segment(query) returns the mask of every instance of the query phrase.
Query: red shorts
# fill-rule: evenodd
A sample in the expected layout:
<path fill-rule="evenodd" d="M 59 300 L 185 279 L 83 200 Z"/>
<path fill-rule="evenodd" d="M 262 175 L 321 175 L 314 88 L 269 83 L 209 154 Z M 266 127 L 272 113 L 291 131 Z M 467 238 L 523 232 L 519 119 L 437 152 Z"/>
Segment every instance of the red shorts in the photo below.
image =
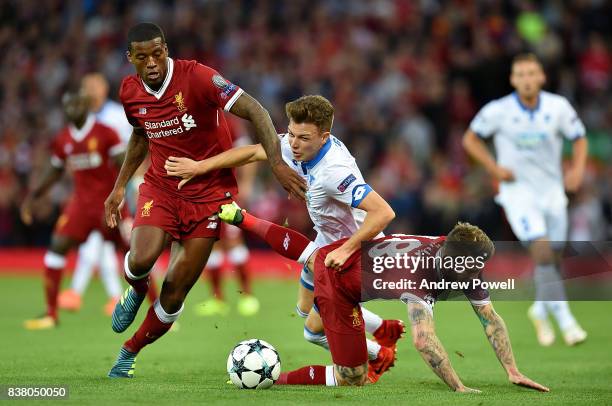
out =
<path fill-rule="evenodd" d="M 194 202 L 178 198 L 158 188 L 154 188 L 143 182 L 139 189 L 139 196 L 134 217 L 133 228 L 146 225 L 162 228 L 176 240 L 184 240 L 194 238 L 219 238 L 220 222 L 216 214 L 220 205 L 231 202 L 231 198 L 212 202 Z"/>
<path fill-rule="evenodd" d="M 62 212 L 55 225 L 54 234 L 67 237 L 79 243 L 84 242 L 92 231 L 97 230 L 101 231 L 104 239 L 118 243 L 123 243 L 118 228 L 111 229 L 106 226 L 103 207 L 99 208 L 84 207 L 79 205 L 76 199 L 73 198 L 65 207 Z"/>
<path fill-rule="evenodd" d="M 333 361 L 335 364 L 346 367 L 356 367 L 362 365 L 368 361 L 364 322 L 359 304 L 361 295 L 361 272 L 359 260 L 353 260 L 346 269 L 341 272 L 325 267 L 324 261 L 327 254 L 342 244 L 333 244 L 321 248 L 317 254 L 314 265 L 315 279 L 314 299 L 323 323 Z"/>

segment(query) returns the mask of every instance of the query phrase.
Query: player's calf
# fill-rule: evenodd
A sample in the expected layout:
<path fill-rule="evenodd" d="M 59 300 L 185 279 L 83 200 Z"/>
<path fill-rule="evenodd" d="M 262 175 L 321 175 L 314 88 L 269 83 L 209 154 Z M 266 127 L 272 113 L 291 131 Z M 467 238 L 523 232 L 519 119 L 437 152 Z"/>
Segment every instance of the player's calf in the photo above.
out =
<path fill-rule="evenodd" d="M 338 386 L 362 386 L 367 383 L 368 371 L 368 363 L 355 367 L 346 367 L 338 365 L 335 365 L 335 375 Z"/>

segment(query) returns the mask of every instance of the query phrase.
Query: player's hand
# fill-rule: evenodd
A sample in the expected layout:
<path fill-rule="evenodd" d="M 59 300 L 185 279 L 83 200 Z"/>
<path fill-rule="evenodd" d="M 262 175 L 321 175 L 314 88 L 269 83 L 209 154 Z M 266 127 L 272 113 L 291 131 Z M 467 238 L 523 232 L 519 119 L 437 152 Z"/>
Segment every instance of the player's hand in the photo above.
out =
<path fill-rule="evenodd" d="M 524 387 L 537 390 L 543 392 L 549 392 L 550 390 L 549 388 L 542 385 L 528 378 L 520 373 L 509 375 L 509 379 L 513 384 Z"/>
<path fill-rule="evenodd" d="M 460 388 L 455 389 L 455 392 L 466 393 L 481 393 L 481 391 L 477 389 L 470 388 L 465 386 L 458 387 Z"/>
<path fill-rule="evenodd" d="M 120 208 L 123 206 L 125 191 L 124 187 L 119 189 L 113 189 L 105 201 L 104 205 L 105 209 L 105 219 L 108 227 L 113 228 L 117 227 L 118 223 L 121 218 Z"/>
<path fill-rule="evenodd" d="M 29 196 L 27 196 L 22 204 L 20 208 L 20 215 L 22 222 L 26 225 L 31 225 L 33 221 L 33 219 L 31 207 L 33 203 L 33 199 Z"/>
<path fill-rule="evenodd" d="M 515 180 L 515 179 L 514 175 L 512 171 L 506 168 L 500 166 L 496 166 L 493 170 L 493 176 L 500 181 L 505 182 L 511 182 Z"/>
<path fill-rule="evenodd" d="M 279 182 L 287 192 L 303 201 L 305 200 L 306 184 L 305 180 L 294 171 L 284 162 L 281 162 L 272 166 L 272 171 Z"/>
<path fill-rule="evenodd" d="M 570 168 L 565 174 L 564 179 L 564 183 L 565 189 L 569 192 L 576 192 L 582 184 L 583 178 L 583 171 L 575 168 Z"/>
<path fill-rule="evenodd" d="M 194 177 L 203 174 L 207 172 L 207 170 L 202 171 L 202 166 L 205 168 L 205 165 L 200 165 L 203 162 L 198 162 L 189 158 L 181 157 L 176 157 L 170 156 L 165 163 L 165 167 L 168 176 L 174 176 L 182 178 L 178 185 L 178 191 L 190 180 Z"/>
<path fill-rule="evenodd" d="M 332 268 L 337 271 L 341 271 L 342 267 L 351 255 L 352 253 L 346 250 L 340 247 L 327 254 L 324 262 L 326 267 Z"/>

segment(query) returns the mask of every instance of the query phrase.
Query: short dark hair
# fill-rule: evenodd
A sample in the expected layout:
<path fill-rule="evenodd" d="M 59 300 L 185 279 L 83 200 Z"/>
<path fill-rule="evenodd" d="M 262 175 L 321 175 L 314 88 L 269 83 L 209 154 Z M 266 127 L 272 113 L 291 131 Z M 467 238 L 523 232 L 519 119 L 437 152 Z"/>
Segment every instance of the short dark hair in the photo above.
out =
<path fill-rule="evenodd" d="M 162 41 L 162 43 L 165 43 L 165 36 L 163 30 L 157 25 L 153 23 L 149 22 L 145 22 L 134 25 L 130 28 L 127 35 L 127 40 L 128 50 L 131 50 L 131 46 L 132 42 L 143 42 L 152 40 L 159 37 Z"/>
<path fill-rule="evenodd" d="M 512 65 L 513 67 L 516 63 L 525 62 L 533 62 L 541 66 L 542 66 L 542 64 L 538 57 L 533 53 L 520 53 L 520 54 L 515 55 L 512 61 Z"/>
<path fill-rule="evenodd" d="M 334 114 L 334 109 L 331 103 L 325 97 L 318 95 L 307 95 L 286 104 L 285 108 L 288 119 L 292 120 L 298 124 L 306 123 L 316 125 L 320 131 L 327 132 L 331 130 Z"/>

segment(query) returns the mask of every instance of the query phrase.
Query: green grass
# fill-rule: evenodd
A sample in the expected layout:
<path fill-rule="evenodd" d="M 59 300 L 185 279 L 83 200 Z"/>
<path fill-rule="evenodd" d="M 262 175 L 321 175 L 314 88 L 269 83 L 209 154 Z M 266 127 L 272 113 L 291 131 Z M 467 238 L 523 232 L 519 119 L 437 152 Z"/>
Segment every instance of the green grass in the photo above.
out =
<path fill-rule="evenodd" d="M 547 349 L 538 348 L 531 327 L 525 316 L 528 302 L 497 302 L 496 307 L 508 325 L 519 367 L 525 375 L 552 388 L 549 394 L 537 393 L 509 384 L 468 304 L 462 301 L 436 304 L 436 321 L 438 333 L 459 375 L 467 386 L 483 390 L 481 395 L 452 394 L 427 367 L 413 348 L 409 338 L 400 342 L 396 366 L 375 385 L 362 388 L 288 387 L 276 386 L 266 391 L 239 390 L 226 383 L 226 357 L 233 346 L 244 338 L 262 338 L 273 344 L 280 354 L 284 371 L 308 364 L 330 364 L 330 356 L 319 348 L 305 342 L 302 336 L 302 320 L 293 313 L 298 283 L 287 281 L 259 281 L 254 287 L 262 303 L 262 312 L 254 318 L 245 318 L 234 315 L 224 318 L 205 319 L 194 316 L 192 307 L 208 293 L 202 283 L 195 287 L 187 301 L 178 332 L 169 333 L 141 353 L 136 364 L 135 378 L 131 380 L 112 380 L 106 377 L 121 345 L 134 331 L 145 312 L 142 308 L 137 321 L 125 334 L 117 335 L 110 330 L 110 319 L 101 314 L 105 298 L 101 287 L 96 281 L 91 287 L 82 310 L 78 314 L 62 313 L 60 328 L 50 331 L 30 332 L 22 328 L 22 321 L 41 312 L 43 305 L 41 282 L 36 278 L 1 277 L 0 282 L 0 385 L 69 385 L 70 397 L 66 404 L 126 404 L 149 403 L 162 404 L 245 403 L 252 402 L 272 404 L 353 403 L 366 401 L 389 404 L 513 404 L 519 406 L 530 404 L 612 404 L 612 329 L 610 324 L 611 302 L 580 302 L 572 305 L 576 315 L 590 335 L 586 343 L 575 348 L 567 348 L 560 342 Z M 402 303 L 370 303 L 369 308 L 388 318 L 407 318 Z M 236 290 L 230 284 L 225 290 Z"/>

